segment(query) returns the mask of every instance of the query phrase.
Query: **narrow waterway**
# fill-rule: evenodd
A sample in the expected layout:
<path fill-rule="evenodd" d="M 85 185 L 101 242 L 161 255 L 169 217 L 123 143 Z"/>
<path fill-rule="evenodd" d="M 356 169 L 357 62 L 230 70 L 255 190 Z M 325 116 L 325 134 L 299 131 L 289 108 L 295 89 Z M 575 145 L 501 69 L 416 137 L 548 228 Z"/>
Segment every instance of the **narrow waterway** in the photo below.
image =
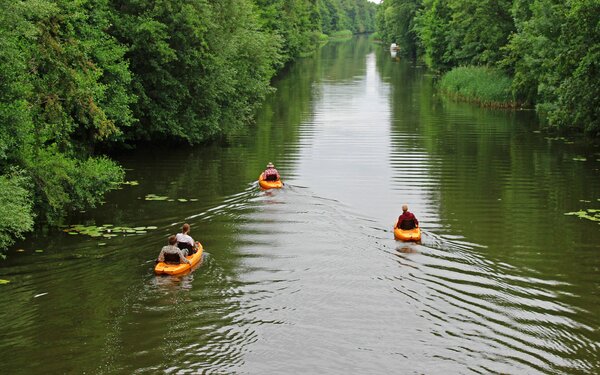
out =
<path fill-rule="evenodd" d="M 492 111 L 446 100 L 435 92 L 435 76 L 409 62 L 391 58 L 389 52 L 363 38 L 325 45 L 316 56 L 298 61 L 274 84 L 277 89 L 259 112 L 256 126 L 232 138 L 228 145 L 189 149 L 146 148 L 115 156 L 127 169 L 128 184 L 108 195 L 104 206 L 71 217 L 69 225 L 121 227 L 125 230 L 102 230 L 100 238 L 52 229 L 41 231 L 16 247 L 0 265 L 0 278 L 10 282 L 0 286 L 0 374 L 88 373 L 95 374 L 138 373 L 357 374 L 422 373 L 599 373 L 600 369 L 600 229 L 598 222 L 566 213 L 584 210 L 591 219 L 600 216 L 600 148 L 585 141 L 546 136 L 538 131 L 538 120 L 532 111 Z M 206 252 L 203 264 L 192 273 L 181 277 L 155 277 L 153 271 L 154 260 L 169 234 L 175 233 L 185 221 L 192 225 L 192 236 L 203 243 Z M 420 220 L 424 233 L 420 244 L 395 242 L 391 229 L 405 202 Z M 275 163 L 287 184 L 281 191 L 260 191 L 255 181 L 268 160 Z"/>

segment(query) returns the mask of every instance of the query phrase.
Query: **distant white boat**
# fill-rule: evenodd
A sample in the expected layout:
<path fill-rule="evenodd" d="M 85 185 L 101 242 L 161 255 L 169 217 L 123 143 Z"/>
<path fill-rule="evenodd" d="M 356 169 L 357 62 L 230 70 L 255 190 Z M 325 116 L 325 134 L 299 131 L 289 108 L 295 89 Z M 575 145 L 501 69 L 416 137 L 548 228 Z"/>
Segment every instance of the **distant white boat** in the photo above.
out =
<path fill-rule="evenodd" d="M 395 59 L 400 48 L 399 47 L 396 43 L 392 43 L 390 46 L 390 51 L 391 57 Z"/>

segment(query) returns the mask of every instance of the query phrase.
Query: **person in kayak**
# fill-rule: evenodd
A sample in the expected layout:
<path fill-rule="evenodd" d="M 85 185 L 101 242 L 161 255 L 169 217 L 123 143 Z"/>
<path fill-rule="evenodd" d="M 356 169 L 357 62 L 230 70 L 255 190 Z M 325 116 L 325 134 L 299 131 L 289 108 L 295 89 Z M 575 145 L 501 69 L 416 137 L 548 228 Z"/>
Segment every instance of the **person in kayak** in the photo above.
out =
<path fill-rule="evenodd" d="M 182 250 L 185 250 L 188 256 L 196 252 L 196 244 L 192 237 L 189 234 L 190 228 L 189 224 L 185 223 L 182 227 L 182 233 L 178 233 L 176 236 L 177 243 L 177 247 Z"/>
<path fill-rule="evenodd" d="M 417 219 L 414 214 L 408 211 L 408 207 L 405 203 L 402 207 L 403 213 L 399 216 L 398 221 L 396 225 L 396 227 L 404 230 L 408 230 L 416 228 L 419 224 Z"/>
<path fill-rule="evenodd" d="M 168 245 L 162 248 L 157 259 L 157 262 L 175 262 L 186 263 L 191 264 L 189 260 L 185 258 L 186 253 L 180 249 L 176 246 L 177 242 L 177 239 L 175 235 L 171 235 L 168 240 Z"/>
<path fill-rule="evenodd" d="M 280 176 L 278 172 L 275 168 L 273 164 L 274 163 L 269 162 L 266 167 L 267 169 L 263 172 L 264 178 L 267 181 L 276 181 L 280 179 Z"/>

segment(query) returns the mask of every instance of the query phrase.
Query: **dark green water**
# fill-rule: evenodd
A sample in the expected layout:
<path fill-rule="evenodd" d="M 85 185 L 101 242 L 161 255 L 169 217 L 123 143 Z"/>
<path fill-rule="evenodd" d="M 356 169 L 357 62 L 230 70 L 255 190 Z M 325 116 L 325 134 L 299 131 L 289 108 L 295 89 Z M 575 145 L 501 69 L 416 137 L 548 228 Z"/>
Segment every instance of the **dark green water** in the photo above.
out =
<path fill-rule="evenodd" d="M 48 229 L 18 246 L 0 266 L 0 278 L 11 282 L 0 287 L 0 374 L 231 373 L 384 374 L 395 373 L 600 373 L 600 225 L 564 213 L 600 207 L 600 148 L 579 140 L 552 139 L 537 132 L 538 124 L 532 111 L 491 111 L 445 100 L 437 95 L 427 70 L 390 58 L 389 52 L 362 39 L 326 45 L 317 56 L 297 62 L 275 85 L 278 89 L 258 115 L 258 126 L 233 139 L 229 146 L 190 149 L 143 149 L 116 156 L 128 170 L 126 179 L 140 183 L 111 193 L 104 206 L 71 218 L 71 224 L 158 227 L 147 232 L 99 239 Z M 203 243 L 207 253 L 201 267 L 184 277 L 154 277 L 153 260 L 169 234 L 175 233 L 184 222 L 192 224 L 192 236 Z M 425 230 L 421 245 L 394 242 L 391 229 L 403 203 L 408 203 Z M 256 179 L 266 163 L 273 160 L 286 181 L 285 190 L 259 192 Z M 147 201 L 147 194 L 169 197 L 172 201 Z"/>

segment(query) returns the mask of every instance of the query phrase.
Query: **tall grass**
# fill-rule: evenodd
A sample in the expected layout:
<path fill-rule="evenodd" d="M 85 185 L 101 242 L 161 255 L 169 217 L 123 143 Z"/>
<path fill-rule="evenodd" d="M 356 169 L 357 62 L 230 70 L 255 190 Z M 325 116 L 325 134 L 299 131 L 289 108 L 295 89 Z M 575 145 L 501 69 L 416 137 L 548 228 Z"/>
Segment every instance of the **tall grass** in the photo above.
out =
<path fill-rule="evenodd" d="M 512 92 L 512 79 L 499 71 L 484 67 L 457 67 L 446 73 L 442 78 L 440 82 L 440 89 L 447 95 L 456 99 L 476 103 L 486 107 L 507 108 L 515 107 L 519 105 Z"/>

